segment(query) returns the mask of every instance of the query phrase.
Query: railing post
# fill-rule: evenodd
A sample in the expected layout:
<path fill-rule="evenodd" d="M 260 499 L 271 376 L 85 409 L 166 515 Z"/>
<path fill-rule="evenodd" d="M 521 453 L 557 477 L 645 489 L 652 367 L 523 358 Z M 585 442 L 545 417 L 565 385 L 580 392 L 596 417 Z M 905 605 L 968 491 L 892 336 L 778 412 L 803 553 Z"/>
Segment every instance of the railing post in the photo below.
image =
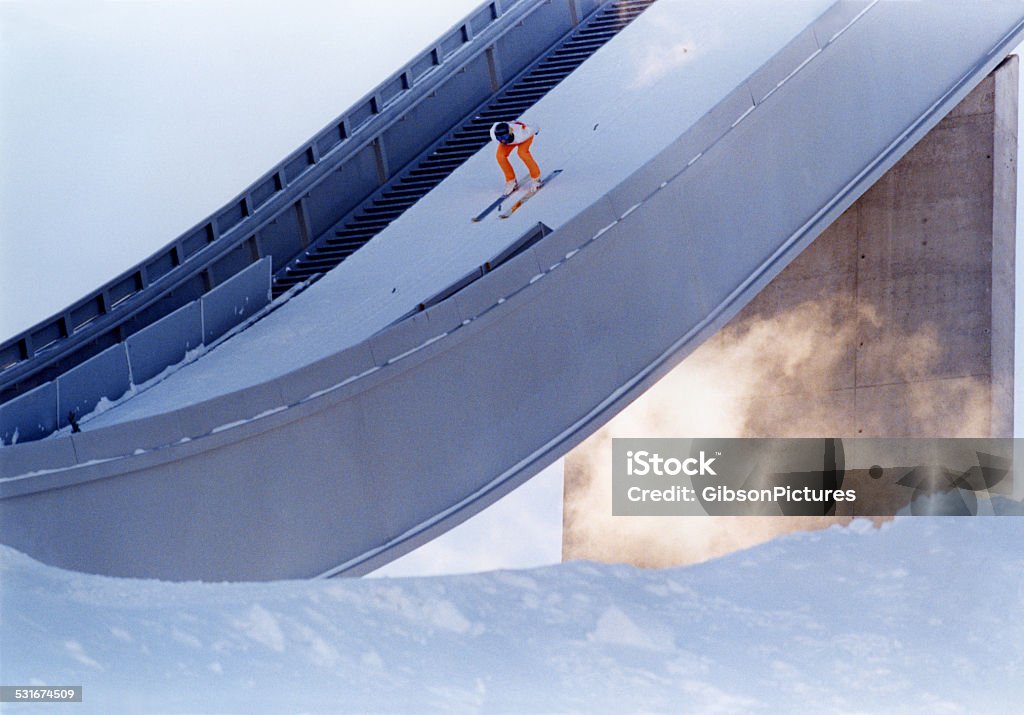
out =
<path fill-rule="evenodd" d="M 502 74 L 500 64 L 493 46 L 487 48 L 486 53 L 488 69 L 492 92 L 498 92 L 503 85 Z"/>
<path fill-rule="evenodd" d="M 376 161 L 379 180 L 379 184 L 382 185 L 386 183 L 390 175 L 386 151 L 382 141 L 382 137 L 379 136 L 373 140 L 374 156 Z"/>
<path fill-rule="evenodd" d="M 308 247 L 312 241 L 311 230 L 311 218 L 309 214 L 306 197 L 302 197 L 295 203 L 296 217 L 298 222 L 300 243 L 302 248 Z"/>

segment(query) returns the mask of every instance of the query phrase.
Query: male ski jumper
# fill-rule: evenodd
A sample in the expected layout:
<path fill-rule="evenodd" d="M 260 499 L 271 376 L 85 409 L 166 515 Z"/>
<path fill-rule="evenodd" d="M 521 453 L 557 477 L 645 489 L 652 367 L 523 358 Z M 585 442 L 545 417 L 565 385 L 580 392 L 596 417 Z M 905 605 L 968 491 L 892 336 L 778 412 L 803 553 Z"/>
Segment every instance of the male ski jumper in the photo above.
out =
<path fill-rule="evenodd" d="M 505 195 L 509 195 L 518 188 L 515 171 L 509 160 L 509 156 L 513 149 L 517 150 L 518 155 L 528 169 L 531 179 L 529 189 L 534 192 L 541 187 L 541 170 L 531 154 L 530 149 L 534 136 L 539 132 L 539 128 L 528 125 L 520 121 L 494 123 L 490 132 L 491 138 L 498 142 L 496 157 L 506 179 Z"/>

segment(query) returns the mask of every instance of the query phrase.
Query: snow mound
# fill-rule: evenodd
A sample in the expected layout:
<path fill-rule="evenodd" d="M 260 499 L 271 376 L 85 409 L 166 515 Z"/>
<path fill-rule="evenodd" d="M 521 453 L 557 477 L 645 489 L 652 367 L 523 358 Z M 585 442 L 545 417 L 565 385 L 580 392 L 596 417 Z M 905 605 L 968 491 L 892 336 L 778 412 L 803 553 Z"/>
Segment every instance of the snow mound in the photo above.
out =
<path fill-rule="evenodd" d="M 1011 518 L 918 518 L 900 519 L 885 528 L 799 534 L 697 566 L 656 571 L 578 562 L 530 570 L 427 578 L 224 584 L 137 581 L 78 574 L 46 566 L 8 548 L 0 548 L 2 681 L 6 684 L 84 685 L 84 702 L 73 709 L 80 713 L 579 712 L 805 712 L 992 712 L 1014 712 L 1024 693 L 1024 521 Z M 4 706 L 4 714 L 32 706 Z"/>

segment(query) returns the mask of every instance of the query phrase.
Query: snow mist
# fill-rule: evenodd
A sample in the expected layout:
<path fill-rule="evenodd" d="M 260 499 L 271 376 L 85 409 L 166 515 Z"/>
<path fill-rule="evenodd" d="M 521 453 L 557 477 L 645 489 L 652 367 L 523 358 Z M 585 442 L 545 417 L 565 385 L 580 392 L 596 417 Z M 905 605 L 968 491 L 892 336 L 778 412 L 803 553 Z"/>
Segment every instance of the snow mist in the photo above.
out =
<path fill-rule="evenodd" d="M 633 563 L 640 566 L 657 567 L 699 562 L 772 539 L 780 534 L 850 523 L 847 517 L 614 517 L 611 513 L 611 441 L 613 437 L 754 437 L 987 436 L 989 429 L 988 387 L 976 379 L 936 379 L 943 351 L 935 327 L 925 324 L 909 335 L 888 332 L 872 307 L 858 306 L 851 296 L 833 296 L 807 301 L 764 318 L 753 305 L 566 458 L 563 558 Z M 855 370 L 870 359 L 884 359 L 888 384 L 907 384 L 899 416 L 886 409 L 882 415 L 855 409 L 855 390 L 864 387 Z"/>

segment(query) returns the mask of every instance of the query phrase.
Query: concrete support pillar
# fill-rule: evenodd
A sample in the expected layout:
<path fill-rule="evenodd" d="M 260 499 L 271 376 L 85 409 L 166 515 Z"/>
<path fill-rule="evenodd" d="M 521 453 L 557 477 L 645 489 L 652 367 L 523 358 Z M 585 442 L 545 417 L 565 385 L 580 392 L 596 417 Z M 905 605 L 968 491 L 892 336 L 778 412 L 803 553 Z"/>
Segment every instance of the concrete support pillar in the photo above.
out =
<path fill-rule="evenodd" d="M 992 78 L 993 101 L 993 251 L 992 332 L 993 436 L 1013 436 L 1014 388 L 1015 279 L 1014 274 L 1016 237 L 1018 117 L 1019 97 L 1019 61 L 1017 56 L 1011 56 L 997 69 Z"/>
<path fill-rule="evenodd" d="M 1014 249 L 1015 245 L 1018 61 L 1012 56 L 994 71 L 722 330 L 619 416 L 567 457 L 563 557 L 662 565 L 691 562 L 767 539 L 778 533 L 829 524 L 825 520 L 611 517 L 611 437 L 777 436 L 902 437 L 1009 437 L 1013 430 Z"/>

